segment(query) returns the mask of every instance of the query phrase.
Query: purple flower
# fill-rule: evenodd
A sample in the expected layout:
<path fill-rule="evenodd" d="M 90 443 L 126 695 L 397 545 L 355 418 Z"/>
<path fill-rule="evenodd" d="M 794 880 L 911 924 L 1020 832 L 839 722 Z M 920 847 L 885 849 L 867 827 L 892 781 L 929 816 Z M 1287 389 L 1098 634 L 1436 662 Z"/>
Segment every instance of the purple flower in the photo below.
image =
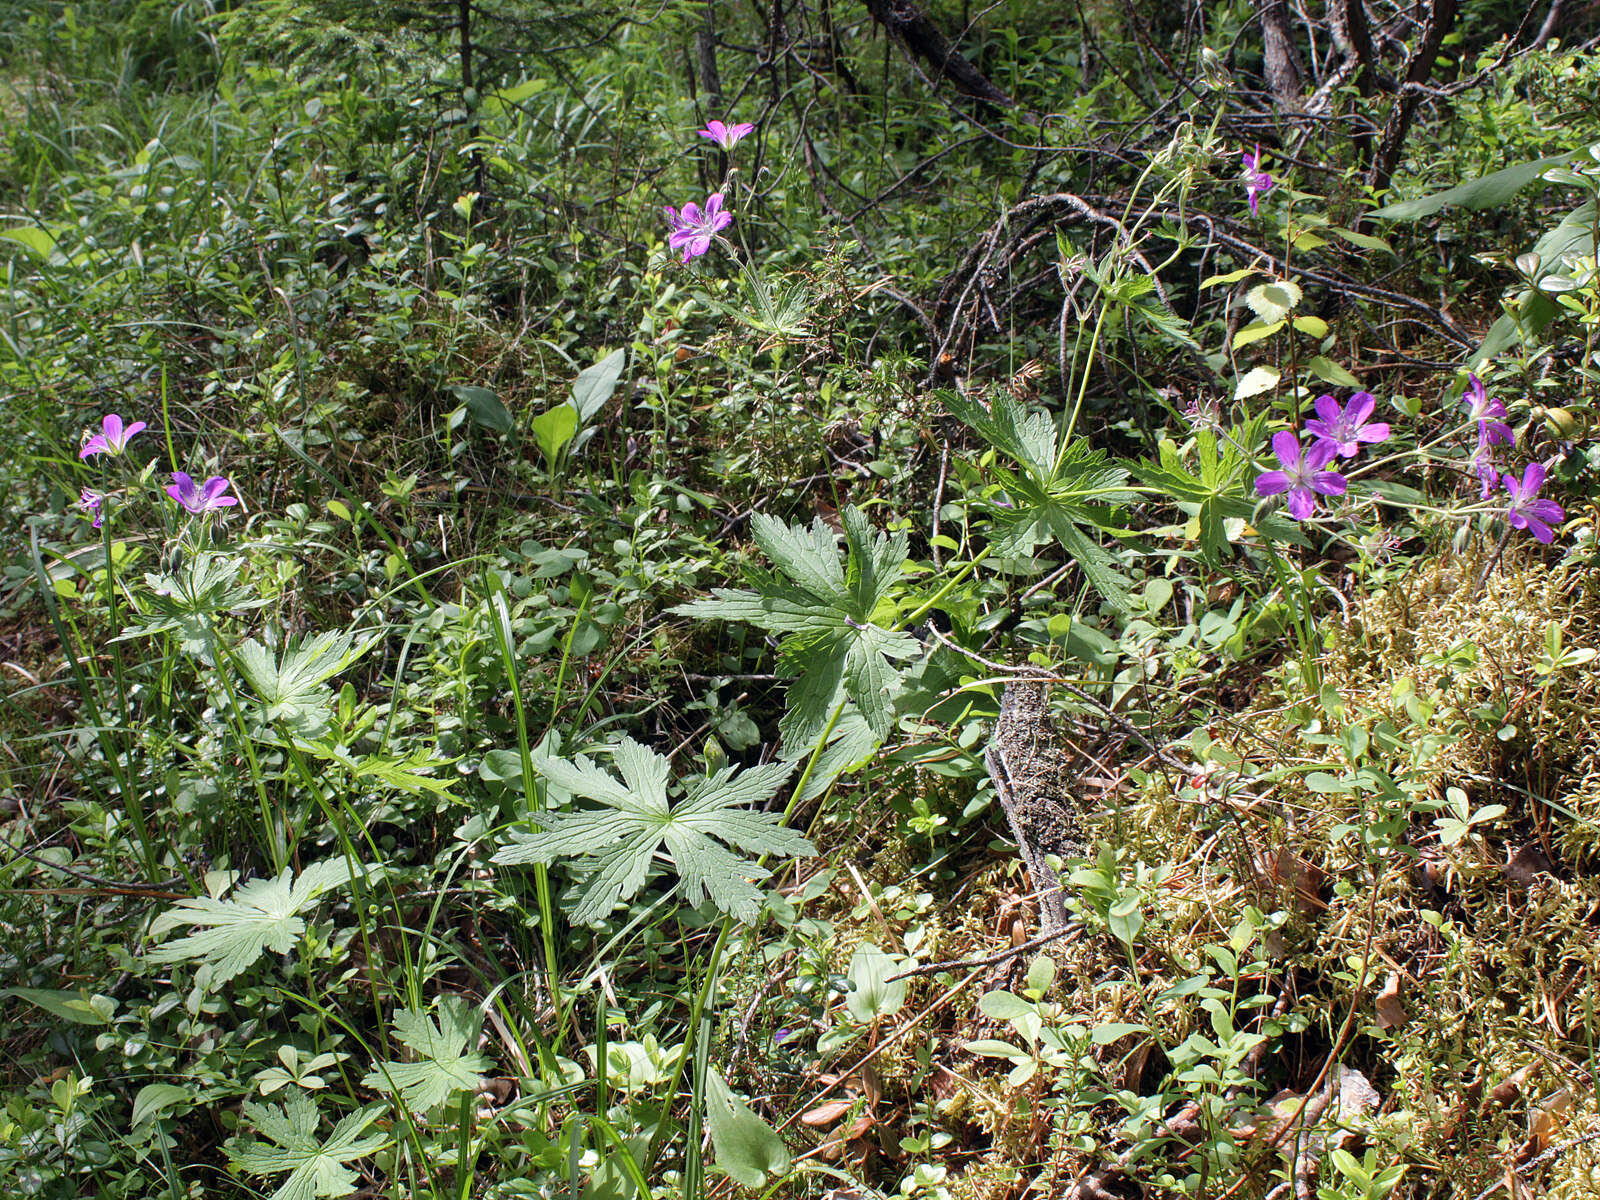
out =
<path fill-rule="evenodd" d="M 1323 469 L 1334 457 L 1336 446 L 1329 441 L 1316 441 L 1308 448 L 1302 446 L 1296 434 L 1287 429 L 1274 435 L 1271 446 L 1283 469 L 1264 472 L 1258 476 L 1255 485 L 1257 493 L 1263 497 L 1288 492 L 1288 511 L 1297 520 L 1306 520 L 1314 511 L 1316 494 L 1329 495 L 1343 495 L 1347 489 L 1347 481 L 1341 474 Z"/>
<path fill-rule="evenodd" d="M 712 141 L 725 151 L 731 150 L 733 146 L 754 131 L 755 125 L 748 123 L 742 123 L 729 126 L 718 120 L 710 120 L 706 128 L 698 131 L 699 135 Z"/>
<path fill-rule="evenodd" d="M 1506 511 L 1507 520 L 1514 528 L 1530 530 L 1541 543 L 1551 543 L 1555 535 L 1549 523 L 1563 521 L 1565 514 L 1563 508 L 1553 500 L 1539 498 L 1537 494 L 1546 477 L 1546 469 L 1542 463 L 1534 462 L 1526 465 L 1520 485 L 1514 475 L 1506 474 L 1501 479 L 1510 499 Z"/>
<path fill-rule="evenodd" d="M 135 422 L 125 427 L 121 416 L 115 413 L 104 416 L 102 423 L 102 432 L 91 436 L 85 440 L 80 450 L 80 460 L 102 453 L 119 457 L 124 451 L 128 440 L 148 427 L 145 422 Z"/>
<path fill-rule="evenodd" d="M 671 248 L 683 250 L 683 263 L 707 252 L 714 235 L 732 223 L 732 215 L 723 210 L 723 195 L 719 192 L 708 196 L 704 209 L 692 202 L 685 205 L 681 212 L 671 207 L 664 210 L 672 229 L 667 242 Z"/>
<path fill-rule="evenodd" d="M 1275 185 L 1271 175 L 1260 169 L 1260 153 L 1258 143 L 1253 152 L 1242 152 L 1246 185 L 1250 209 L 1253 216 L 1258 214 L 1259 198 L 1271 190 Z"/>
<path fill-rule="evenodd" d="M 1515 441 L 1514 433 L 1504 421 L 1508 411 L 1499 399 L 1489 397 L 1482 383 L 1475 374 L 1469 373 L 1468 404 L 1469 419 L 1478 421 L 1478 440 L 1480 452 L 1497 443 L 1513 445 Z"/>
<path fill-rule="evenodd" d="M 79 507 L 93 516 L 92 526 L 97 530 L 103 526 L 103 515 L 100 509 L 105 499 L 105 495 L 88 488 L 82 488 L 80 494 Z"/>
<path fill-rule="evenodd" d="M 230 486 L 229 480 L 220 476 L 209 477 L 203 484 L 197 484 L 192 477 L 182 471 L 174 471 L 171 476 L 174 482 L 166 488 L 167 494 L 189 512 L 196 515 L 239 504 L 237 497 L 225 494 Z"/>
<path fill-rule="evenodd" d="M 1319 440 L 1334 445 L 1337 456 L 1352 457 L 1358 453 L 1361 445 L 1381 443 L 1389 437 L 1390 426 L 1386 423 L 1367 424 L 1375 409 L 1376 399 L 1367 392 L 1356 392 L 1342 410 L 1331 395 L 1320 395 L 1315 402 L 1318 419 L 1307 420 L 1304 427 Z"/>
<path fill-rule="evenodd" d="M 1468 460 L 1468 465 L 1476 474 L 1480 484 L 1480 497 L 1487 500 L 1493 493 L 1499 481 L 1500 476 L 1493 447 L 1480 442 L 1478 449 Z"/>

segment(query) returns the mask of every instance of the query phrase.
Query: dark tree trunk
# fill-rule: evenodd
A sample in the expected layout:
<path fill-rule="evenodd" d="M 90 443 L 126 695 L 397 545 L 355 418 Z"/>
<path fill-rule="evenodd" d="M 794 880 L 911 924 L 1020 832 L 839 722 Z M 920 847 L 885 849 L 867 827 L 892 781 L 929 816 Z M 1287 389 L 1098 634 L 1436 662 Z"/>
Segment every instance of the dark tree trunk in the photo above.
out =
<path fill-rule="evenodd" d="M 1356 64 L 1355 80 L 1361 95 L 1366 96 L 1372 93 L 1375 81 L 1376 61 L 1363 0 L 1332 0 L 1328 9 L 1333 39 L 1345 61 Z"/>
<path fill-rule="evenodd" d="M 705 0 L 705 20 L 702 28 L 696 32 L 694 41 L 696 62 L 705 108 L 710 118 L 723 119 L 723 94 L 716 54 L 716 35 L 713 6 L 715 0 Z"/>
<path fill-rule="evenodd" d="M 1438 52 L 1457 15 L 1457 0 L 1432 0 L 1427 21 L 1418 43 L 1409 59 L 1405 79 L 1395 100 L 1382 134 L 1368 176 L 1368 185 L 1379 192 L 1387 187 L 1397 164 L 1416 109 L 1423 98 L 1425 85 L 1431 76 Z"/>
<path fill-rule="evenodd" d="M 964 95 L 997 107 L 1012 107 L 1015 101 L 991 82 L 949 42 L 938 28 L 908 0 L 866 0 L 866 6 L 873 17 L 883 26 L 890 36 L 912 54 L 932 67 L 937 75 L 948 80 Z"/>
<path fill-rule="evenodd" d="M 1278 103 L 1286 107 L 1298 107 L 1302 94 L 1304 77 L 1295 48 L 1289 23 L 1287 0 L 1258 0 L 1258 9 L 1263 35 L 1265 77 L 1270 92 Z"/>

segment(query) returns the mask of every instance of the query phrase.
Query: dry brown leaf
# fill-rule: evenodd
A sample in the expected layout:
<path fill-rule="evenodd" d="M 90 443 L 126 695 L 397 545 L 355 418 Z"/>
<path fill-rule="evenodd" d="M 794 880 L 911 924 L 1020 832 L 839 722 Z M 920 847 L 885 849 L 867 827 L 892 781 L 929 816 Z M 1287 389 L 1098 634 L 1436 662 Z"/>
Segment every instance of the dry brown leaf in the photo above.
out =
<path fill-rule="evenodd" d="M 1374 1002 L 1377 1024 L 1384 1029 L 1393 1029 L 1406 1023 L 1408 1019 L 1405 1007 L 1400 995 L 1400 976 L 1396 973 L 1390 973 L 1383 987 L 1375 997 Z"/>
<path fill-rule="evenodd" d="M 1525 1087 L 1536 1077 L 1542 1065 L 1539 1060 L 1534 1060 L 1518 1070 L 1495 1086 L 1491 1091 L 1489 1096 L 1491 1103 L 1503 1108 L 1511 1105 L 1521 1098 Z"/>
<path fill-rule="evenodd" d="M 1559 1131 L 1564 1124 L 1573 1107 L 1573 1099 L 1569 1090 L 1562 1088 L 1536 1103 L 1529 1112 L 1529 1129 L 1539 1151 L 1547 1149 L 1554 1142 Z"/>
<path fill-rule="evenodd" d="M 802 1114 L 799 1119 L 802 1124 L 812 1127 L 819 1127 L 831 1124 L 849 1111 L 853 1102 L 849 1100 L 833 1100 L 817 1106 Z"/>

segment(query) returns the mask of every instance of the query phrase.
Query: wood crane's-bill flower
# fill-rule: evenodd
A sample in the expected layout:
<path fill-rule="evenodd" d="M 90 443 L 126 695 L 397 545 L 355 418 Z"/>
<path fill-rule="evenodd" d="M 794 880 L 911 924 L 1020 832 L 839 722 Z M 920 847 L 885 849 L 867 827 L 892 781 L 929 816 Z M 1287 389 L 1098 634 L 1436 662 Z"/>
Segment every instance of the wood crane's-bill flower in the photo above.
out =
<path fill-rule="evenodd" d="M 687 263 L 692 258 L 707 253 L 714 235 L 732 223 L 732 215 L 723 209 L 723 195 L 719 192 L 709 195 L 704 207 L 692 202 L 686 204 L 681 211 L 668 206 L 664 211 L 672 228 L 668 240 L 669 247 L 683 250 L 683 262 Z"/>
<path fill-rule="evenodd" d="M 1488 395 L 1484 386 L 1477 375 L 1468 373 L 1469 387 L 1466 395 L 1469 419 L 1478 422 L 1478 442 L 1480 451 L 1496 444 L 1514 445 L 1515 435 L 1504 419 L 1508 413 L 1502 401 Z"/>
<path fill-rule="evenodd" d="M 88 488 L 83 488 L 80 492 L 79 507 L 92 516 L 92 527 L 98 529 L 102 527 L 104 518 L 101 509 L 105 498 L 103 494 Z"/>
<path fill-rule="evenodd" d="M 1314 511 L 1317 495 L 1343 495 L 1347 489 L 1347 480 L 1338 473 L 1324 469 L 1334 456 L 1336 447 L 1328 441 L 1318 441 L 1307 447 L 1302 445 L 1294 432 L 1285 429 L 1273 436 L 1272 447 L 1283 469 L 1264 472 L 1257 477 L 1255 484 L 1256 492 L 1263 497 L 1288 492 L 1288 512 L 1298 520 L 1308 519 Z"/>
<path fill-rule="evenodd" d="M 120 415 L 113 413 L 105 416 L 102 421 L 102 431 L 87 438 L 80 449 L 80 459 L 105 454 L 115 457 L 124 453 L 128 440 L 147 428 L 146 422 L 139 421 L 125 426 Z"/>
<path fill-rule="evenodd" d="M 1314 403 L 1319 418 L 1306 421 L 1305 428 L 1319 441 L 1334 445 L 1336 456 L 1353 457 L 1359 452 L 1361 444 L 1379 444 L 1389 438 L 1390 426 L 1386 423 L 1369 423 L 1376 406 L 1375 399 L 1369 392 L 1354 393 L 1342 410 L 1331 395 L 1320 395 Z"/>
<path fill-rule="evenodd" d="M 1250 209 L 1253 216 L 1258 214 L 1259 198 L 1273 189 L 1275 183 L 1271 175 L 1260 168 L 1260 152 L 1258 144 L 1253 151 L 1242 152 L 1246 186 Z"/>
<path fill-rule="evenodd" d="M 1541 543 L 1551 543 L 1555 535 L 1551 525 L 1564 519 L 1564 510 L 1556 501 L 1539 497 L 1538 493 L 1546 477 L 1546 469 L 1543 464 L 1536 462 L 1527 464 L 1520 482 L 1510 473 L 1501 478 L 1510 499 L 1506 509 L 1506 518 L 1514 528 L 1530 530 Z"/>
<path fill-rule="evenodd" d="M 166 488 L 167 494 L 191 514 L 198 515 L 214 510 L 236 505 L 240 502 L 236 497 L 226 494 L 230 484 L 230 480 L 220 476 L 209 477 L 203 484 L 198 484 L 190 475 L 176 470 L 171 476 L 174 482 Z"/>
<path fill-rule="evenodd" d="M 731 150 L 736 144 L 754 131 L 755 126 L 750 123 L 741 123 L 730 125 L 718 120 L 710 120 L 705 128 L 698 131 L 699 135 L 712 141 L 725 151 Z"/>

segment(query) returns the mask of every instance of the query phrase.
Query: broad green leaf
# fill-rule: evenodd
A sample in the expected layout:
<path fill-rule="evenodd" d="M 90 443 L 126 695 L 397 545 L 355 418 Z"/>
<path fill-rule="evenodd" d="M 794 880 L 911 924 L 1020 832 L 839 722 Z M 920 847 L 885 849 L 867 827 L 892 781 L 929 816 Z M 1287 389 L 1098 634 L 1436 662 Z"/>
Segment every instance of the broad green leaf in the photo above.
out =
<path fill-rule="evenodd" d="M 845 997 L 846 1008 L 859 1023 L 869 1024 L 895 1014 L 903 1007 L 908 993 L 906 980 L 889 980 L 900 964 L 872 943 L 862 943 L 853 954 L 846 974 L 853 988 Z"/>
<path fill-rule="evenodd" d="M 17 226 L 0 230 L 0 239 L 8 240 L 24 247 L 39 261 L 48 261 L 57 248 L 57 242 L 54 236 L 42 227 L 36 226 Z"/>
<path fill-rule="evenodd" d="M 476 424 L 502 434 L 511 432 L 514 426 L 513 418 L 495 392 L 483 387 L 468 385 L 455 385 L 450 389 L 466 408 L 468 415 Z"/>
<path fill-rule="evenodd" d="M 485 1056 L 468 1048 L 475 1046 L 481 1024 L 473 1010 L 460 996 L 446 995 L 436 1003 L 437 1023 L 424 1013 L 402 1008 L 393 1015 L 396 1039 L 416 1055 L 416 1062 L 387 1061 L 376 1064 L 363 1080 L 363 1085 L 385 1092 L 399 1092 L 412 1112 L 422 1113 L 461 1091 L 476 1091 L 492 1062 Z"/>
<path fill-rule="evenodd" d="M 245 560 L 232 556 L 203 551 L 186 560 L 179 569 L 169 574 L 147 572 L 144 577 L 148 590 L 137 590 L 132 595 L 145 623 L 127 626 L 115 641 L 133 640 L 167 632 L 175 634 L 182 652 L 210 663 L 214 642 L 214 618 L 221 614 L 236 613 L 266 604 L 252 589 L 237 582 Z"/>
<path fill-rule="evenodd" d="M 577 430 L 579 421 L 577 412 L 571 405 L 563 403 L 530 420 L 529 427 L 549 467 L 554 468 L 560 452 L 573 437 Z"/>
<path fill-rule="evenodd" d="M 1595 241 L 1596 201 L 1591 198 L 1566 215 L 1562 220 L 1539 239 L 1532 252 L 1539 264 L 1536 282 L 1543 284 L 1553 275 L 1569 276 L 1566 260 L 1569 255 L 1585 256 L 1600 253 L 1600 244 Z M 1509 312 L 1498 319 L 1473 357 L 1474 361 L 1494 357 L 1515 343 L 1520 336 L 1531 338 L 1538 337 L 1562 309 L 1545 290 L 1525 290 L 1516 301 L 1517 310 L 1515 319 Z"/>
<path fill-rule="evenodd" d="M 1010 1059 L 1026 1060 L 1031 1056 L 1025 1051 L 1009 1043 L 994 1039 L 981 1039 L 964 1043 L 964 1047 L 968 1052 L 988 1057 L 1000 1057 Z"/>
<path fill-rule="evenodd" d="M 1381 238 L 1338 227 L 1330 226 L 1329 231 L 1358 248 L 1376 251 L 1388 254 L 1392 257 L 1398 257 L 1390 244 L 1385 240 Z"/>
<path fill-rule="evenodd" d="M 1120 1023 L 1112 1022 L 1096 1026 L 1091 1032 L 1091 1042 L 1096 1045 L 1107 1045 L 1131 1034 L 1148 1032 L 1148 1027 L 1141 1024 Z"/>
<path fill-rule="evenodd" d="M 135 1129 L 164 1115 L 166 1111 L 181 1103 L 192 1102 L 198 1098 L 198 1089 L 163 1083 L 153 1083 L 141 1088 L 134 1098 L 130 1125 Z"/>
<path fill-rule="evenodd" d="M 1209 276 L 1203 280 L 1199 286 L 1203 291 L 1218 286 L 1235 283 L 1257 272 L 1257 268 L 1245 267 L 1223 274 Z"/>
<path fill-rule="evenodd" d="M 724 306 L 723 310 L 740 322 L 775 339 L 790 339 L 803 337 L 810 332 L 810 293 L 803 283 L 792 284 L 779 290 L 774 288 L 757 267 L 746 265 L 740 271 L 741 290 L 746 302 L 745 307 Z"/>
<path fill-rule="evenodd" d="M 1090 532 L 1118 528 L 1118 509 L 1134 496 L 1125 486 L 1129 472 L 1080 439 L 1060 448 L 1053 423 L 1045 413 L 1026 413 L 1022 405 L 1005 393 L 996 394 L 988 410 L 972 397 L 957 393 L 944 395 L 946 407 L 996 448 L 1017 462 L 1020 473 L 998 466 L 994 470 L 1005 489 L 1009 506 L 992 513 L 994 546 L 1003 556 L 1028 556 L 1039 544 L 1053 540 L 1075 559 L 1092 586 L 1119 611 L 1131 612 L 1126 580 L 1116 571 L 1112 559 Z"/>
<path fill-rule="evenodd" d="M 1032 1004 L 1010 992 L 1001 990 L 987 993 L 979 1000 L 979 1009 L 985 1015 L 995 1020 L 1006 1021 L 1035 1014 L 1036 1010 Z"/>
<path fill-rule="evenodd" d="M 591 366 L 579 372 L 571 388 L 571 403 L 581 425 L 588 425 L 614 394 L 627 361 L 625 350 L 619 348 Z"/>
<path fill-rule="evenodd" d="M 1346 369 L 1326 357 L 1318 355 L 1308 359 L 1307 368 L 1319 379 L 1340 388 L 1359 388 L 1360 381 Z"/>
<path fill-rule="evenodd" d="M 1271 336 L 1283 329 L 1286 323 L 1282 318 L 1269 323 L 1257 321 L 1240 329 L 1234 334 L 1231 344 L 1234 351 Z"/>
<path fill-rule="evenodd" d="M 1539 179 L 1548 167 L 1570 161 L 1571 154 L 1560 154 L 1514 164 L 1439 192 L 1386 206 L 1371 213 L 1372 219 L 1392 221 L 1413 221 L 1433 214 L 1448 205 L 1459 205 L 1476 210 L 1499 206 Z"/>
<path fill-rule="evenodd" d="M 1311 337 L 1319 339 L 1326 337 L 1329 327 L 1325 321 L 1315 316 L 1300 316 L 1294 318 L 1292 324 L 1296 330 Z"/>
<path fill-rule="evenodd" d="M 1176 443 L 1164 439 L 1159 445 L 1160 464 L 1138 463 L 1133 470 L 1141 481 L 1166 493 L 1185 512 L 1194 518 L 1197 538 L 1209 562 L 1219 562 L 1231 552 L 1226 522 L 1252 519 L 1256 499 L 1246 494 L 1245 476 L 1252 466 L 1240 447 L 1261 444 L 1267 416 L 1262 413 L 1243 425 L 1232 427 L 1220 447 L 1216 434 L 1207 429 L 1198 430 L 1194 438 L 1199 471 L 1192 471 L 1182 462 Z M 1307 545 L 1294 523 L 1278 517 L 1263 517 L 1258 524 L 1261 532 L 1279 543 Z"/>
<path fill-rule="evenodd" d="M 230 1152 L 228 1161 L 234 1170 L 256 1176 L 287 1175 L 270 1200 L 315 1200 L 319 1197 L 345 1197 L 356 1191 L 361 1180 L 346 1164 L 372 1154 L 389 1144 L 385 1135 L 360 1136 L 386 1109 L 381 1105 L 368 1106 L 341 1119 L 325 1141 L 318 1138 L 319 1116 L 315 1102 L 303 1093 L 290 1092 L 282 1106 L 245 1101 L 242 1110 L 249 1124 L 271 1143 L 252 1141 Z"/>
<path fill-rule="evenodd" d="M 346 885 L 350 877 L 349 864 L 341 858 L 307 866 L 297 877 L 290 870 L 272 879 L 255 879 L 238 886 L 227 901 L 204 896 L 182 901 L 156 919 L 151 928 L 153 937 L 184 925 L 197 931 L 152 949 L 147 960 L 159 964 L 189 961 L 207 963 L 212 967 L 212 985 L 224 983 L 252 965 L 268 948 L 277 953 L 289 953 L 306 929 L 300 914 L 315 903 L 325 892 Z"/>
<path fill-rule="evenodd" d="M 742 1101 L 735 1096 L 715 1067 L 708 1067 L 706 1074 L 706 1124 L 711 1135 L 716 1165 L 742 1186 L 753 1189 L 764 1187 L 769 1178 L 777 1180 L 790 1170 L 790 1156 L 781 1138 Z"/>
<path fill-rule="evenodd" d="M 277 657 L 259 641 L 249 638 L 234 651 L 238 667 L 264 708 L 267 720 L 281 723 L 308 740 L 319 736 L 328 730 L 330 694 L 323 684 L 361 657 L 382 635 L 374 635 L 358 646 L 351 632 L 334 630 L 293 639 Z"/>
<path fill-rule="evenodd" d="M 891 608 L 909 546 L 906 533 L 874 536 L 864 514 L 850 506 L 840 514 L 845 534 L 845 558 L 840 558 L 833 532 L 818 518 L 810 528 L 790 526 L 759 512 L 751 519 L 755 541 L 781 574 L 749 572 L 756 590 L 713 589 L 712 596 L 673 608 L 675 614 L 746 622 L 784 636 L 780 644 L 780 670 L 796 679 L 789 691 L 781 729 L 787 753 L 798 754 L 813 747 L 843 698 L 853 702 L 875 736 L 885 738 L 894 723 L 891 693 L 901 673 L 893 663 L 915 656 L 920 648 L 914 638 L 875 623 Z"/>
<path fill-rule="evenodd" d="M 577 859 L 584 880 L 572 918 L 575 925 L 600 922 L 620 900 L 631 898 L 643 886 L 658 852 L 664 848 L 679 878 L 679 888 L 690 905 L 709 896 L 719 909 L 749 923 L 759 916 L 763 895 L 754 882 L 771 874 L 747 855 L 808 855 L 815 852 L 806 838 L 782 825 L 778 816 L 752 807 L 773 797 L 793 769 L 793 762 L 772 763 L 740 772 L 731 766 L 691 780 L 675 806 L 668 799 L 669 762 L 664 757 L 625 737 L 610 748 L 620 779 L 581 756 L 573 762 L 544 758 L 536 766 L 550 782 L 601 807 L 574 811 L 529 813 L 529 819 L 542 827 L 542 832 L 519 833 L 493 857 L 496 864 L 550 863 L 563 858 Z"/>
<path fill-rule="evenodd" d="M 111 997 L 79 991 L 29 988 L 8 988 L 0 991 L 0 997 L 13 996 L 36 1006 L 61 1019 L 78 1024 L 91 1025 L 108 1025 L 115 1013 L 117 1002 Z"/>
<path fill-rule="evenodd" d="M 1123 893 L 1109 908 L 1107 923 L 1112 934 L 1125 944 L 1133 944 L 1143 926 L 1141 899 L 1137 893 Z"/>

